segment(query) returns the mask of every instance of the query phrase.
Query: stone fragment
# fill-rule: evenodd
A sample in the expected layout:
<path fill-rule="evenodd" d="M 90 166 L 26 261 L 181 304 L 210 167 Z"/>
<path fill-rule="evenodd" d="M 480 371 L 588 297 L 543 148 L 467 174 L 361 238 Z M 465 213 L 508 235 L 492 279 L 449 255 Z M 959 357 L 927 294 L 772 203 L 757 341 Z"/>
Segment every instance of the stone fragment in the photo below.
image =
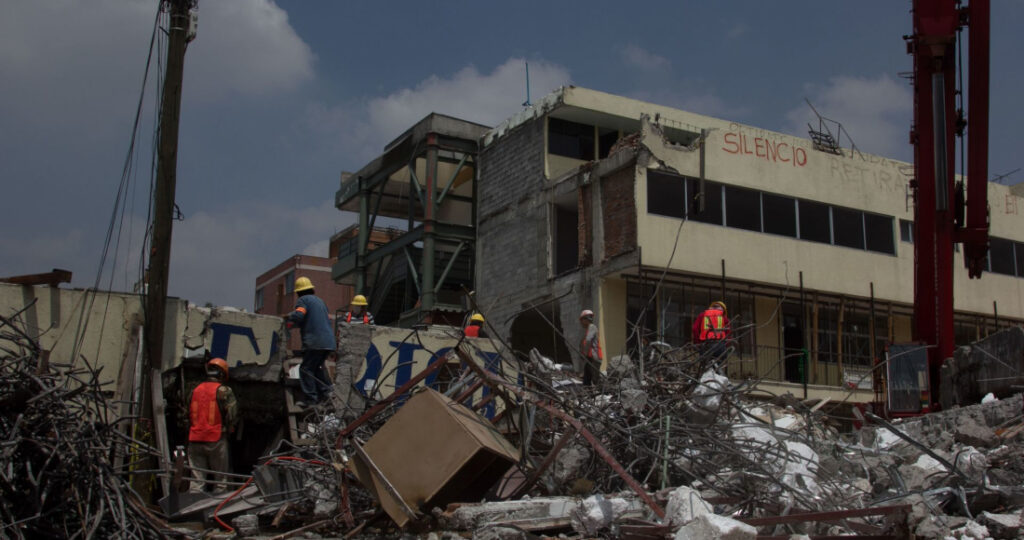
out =
<path fill-rule="evenodd" d="M 704 514 L 713 513 L 713 508 L 701 496 L 697 491 L 685 486 L 678 487 L 669 494 L 666 509 L 665 521 L 675 527 L 681 526 L 691 521 L 698 516 Z"/>
<path fill-rule="evenodd" d="M 981 524 L 986 526 L 993 538 L 998 539 L 1005 539 L 1018 538 L 1022 530 L 1022 518 L 1020 514 L 999 514 L 986 512 L 982 512 L 977 521 Z"/>
<path fill-rule="evenodd" d="M 258 516 L 254 514 L 244 514 L 236 517 L 231 520 L 232 526 L 235 528 L 238 535 L 243 537 L 255 535 L 259 533 L 259 529 Z"/>
<path fill-rule="evenodd" d="M 752 526 L 730 518 L 713 514 L 702 514 L 679 529 L 675 536 L 675 540 L 754 540 L 757 535 L 756 529 Z"/>
<path fill-rule="evenodd" d="M 648 399 L 648 393 L 639 389 L 628 389 L 620 392 L 620 397 L 623 408 L 627 411 L 635 414 L 640 413 L 644 410 Z"/>

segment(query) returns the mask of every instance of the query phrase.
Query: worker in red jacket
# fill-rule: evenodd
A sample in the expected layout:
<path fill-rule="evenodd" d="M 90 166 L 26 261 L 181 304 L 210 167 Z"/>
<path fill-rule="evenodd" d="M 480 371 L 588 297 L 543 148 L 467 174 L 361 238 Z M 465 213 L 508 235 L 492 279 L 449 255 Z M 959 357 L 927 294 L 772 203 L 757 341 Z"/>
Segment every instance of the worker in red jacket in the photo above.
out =
<path fill-rule="evenodd" d="M 464 329 L 464 333 L 465 337 L 470 337 L 474 338 L 479 337 L 486 337 L 484 334 L 483 327 L 485 320 L 483 316 L 479 313 L 474 313 L 471 317 L 468 325 Z"/>
<path fill-rule="evenodd" d="M 715 301 L 694 320 L 692 331 L 693 341 L 699 345 L 702 357 L 710 357 L 717 363 L 724 359 L 728 351 L 728 343 L 731 333 L 730 323 L 727 314 L 727 309 L 723 301 Z"/>
<path fill-rule="evenodd" d="M 192 392 L 189 398 L 189 439 L 188 452 L 194 480 L 190 484 L 190 492 L 200 493 L 204 487 L 207 471 L 213 471 L 212 478 L 213 482 L 225 480 L 215 472 L 227 472 L 229 467 L 227 435 L 233 433 L 238 417 L 238 406 L 234 393 L 225 383 L 228 377 L 228 366 L 225 360 L 220 358 L 213 358 L 206 364 L 207 380 L 199 384 Z M 214 493 L 226 491 L 227 485 L 215 484 L 213 489 Z"/>

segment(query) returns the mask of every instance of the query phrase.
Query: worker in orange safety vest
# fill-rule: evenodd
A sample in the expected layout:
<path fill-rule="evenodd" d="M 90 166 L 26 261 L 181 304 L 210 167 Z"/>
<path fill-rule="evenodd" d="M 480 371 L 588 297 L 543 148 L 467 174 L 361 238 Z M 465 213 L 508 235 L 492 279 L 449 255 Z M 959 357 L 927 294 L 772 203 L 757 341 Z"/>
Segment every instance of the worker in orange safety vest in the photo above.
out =
<path fill-rule="evenodd" d="M 346 313 L 344 322 L 351 324 L 359 324 L 374 325 L 374 320 L 372 314 L 367 310 L 368 302 L 364 295 L 355 295 L 351 303 L 352 309 Z"/>
<path fill-rule="evenodd" d="M 723 301 L 715 301 L 694 320 L 692 331 L 693 340 L 700 346 L 702 356 L 706 356 L 712 358 L 717 362 L 723 359 L 728 351 L 728 340 L 731 334 L 731 330 L 726 307 Z"/>
<path fill-rule="evenodd" d="M 190 492 L 199 493 L 203 490 L 206 479 L 207 472 L 212 472 L 213 482 L 223 481 L 223 477 L 215 472 L 227 472 L 229 467 L 227 434 L 233 433 L 238 417 L 238 405 L 233 391 L 225 383 L 228 378 L 228 365 L 223 358 L 213 358 L 206 365 L 207 380 L 199 384 L 191 393 L 189 400 L 189 438 L 188 452 L 194 480 L 190 483 Z M 226 491 L 227 486 L 220 484 L 214 484 L 214 493 Z"/>

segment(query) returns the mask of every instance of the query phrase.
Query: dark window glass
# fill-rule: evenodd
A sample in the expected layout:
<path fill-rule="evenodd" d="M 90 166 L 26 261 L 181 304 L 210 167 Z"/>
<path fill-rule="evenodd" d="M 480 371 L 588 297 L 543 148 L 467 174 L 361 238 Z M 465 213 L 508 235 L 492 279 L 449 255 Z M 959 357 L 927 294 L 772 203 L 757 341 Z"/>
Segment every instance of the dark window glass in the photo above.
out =
<path fill-rule="evenodd" d="M 761 226 L 760 194 L 758 191 L 725 185 L 726 226 L 760 232 Z"/>
<path fill-rule="evenodd" d="M 866 233 L 866 250 L 890 254 L 895 254 L 895 250 L 893 230 L 893 217 L 864 213 L 864 229 Z"/>
<path fill-rule="evenodd" d="M 683 218 L 685 214 L 685 177 L 666 174 L 651 170 L 647 170 L 647 213 L 678 218 Z"/>
<path fill-rule="evenodd" d="M 811 201 L 799 200 L 799 213 L 800 239 L 826 243 L 831 243 L 829 211 L 828 205 Z"/>
<path fill-rule="evenodd" d="M 559 275 L 576 269 L 578 265 L 578 253 L 579 249 L 578 232 L 578 213 L 575 207 L 555 206 L 555 258 L 555 274 Z"/>
<path fill-rule="evenodd" d="M 612 147 L 618 140 L 618 131 L 605 128 L 599 128 L 598 145 L 598 158 L 602 159 L 608 156 Z"/>
<path fill-rule="evenodd" d="M 762 199 L 764 218 L 764 232 L 792 237 L 797 237 L 796 218 L 796 210 L 795 199 L 767 193 L 762 193 Z"/>
<path fill-rule="evenodd" d="M 700 180 L 688 177 L 687 182 L 687 193 L 690 200 L 689 220 L 720 225 L 723 223 L 722 200 L 721 201 L 722 185 L 714 182 L 705 181 L 705 191 L 703 196 L 704 206 L 703 212 L 700 209 L 699 202 L 701 198 L 700 189 Z"/>
<path fill-rule="evenodd" d="M 1015 266 L 1014 246 L 1012 241 L 999 238 L 991 237 L 990 244 L 989 257 L 991 272 L 1006 275 L 1015 275 L 1014 264 Z"/>
<path fill-rule="evenodd" d="M 914 224 L 913 222 L 908 220 L 901 219 L 899 220 L 900 228 L 900 237 L 902 242 L 913 243 L 914 241 L 914 232 L 913 228 Z"/>
<path fill-rule="evenodd" d="M 1024 243 L 1015 243 L 1016 264 L 1017 276 L 1024 277 Z"/>
<path fill-rule="evenodd" d="M 589 161 L 594 159 L 594 126 L 582 124 L 552 117 L 548 118 L 548 151 L 552 154 Z"/>
<path fill-rule="evenodd" d="M 863 213 L 855 210 L 838 207 L 833 207 L 832 209 L 834 240 L 835 245 L 855 248 L 864 249 L 865 245 L 864 240 L 864 234 Z"/>

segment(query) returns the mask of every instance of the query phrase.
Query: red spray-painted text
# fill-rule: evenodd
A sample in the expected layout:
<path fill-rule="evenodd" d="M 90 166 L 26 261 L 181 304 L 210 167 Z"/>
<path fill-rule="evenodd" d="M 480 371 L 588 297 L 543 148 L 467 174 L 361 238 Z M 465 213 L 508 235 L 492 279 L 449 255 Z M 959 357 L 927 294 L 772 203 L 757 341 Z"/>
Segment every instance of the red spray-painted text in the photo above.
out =
<path fill-rule="evenodd" d="M 722 149 L 729 153 L 750 155 L 773 162 L 788 163 L 795 167 L 804 167 L 807 162 L 807 154 L 803 148 L 794 146 L 787 143 L 760 137 L 749 137 L 745 134 L 736 132 L 729 132 L 724 135 L 724 145 Z"/>

